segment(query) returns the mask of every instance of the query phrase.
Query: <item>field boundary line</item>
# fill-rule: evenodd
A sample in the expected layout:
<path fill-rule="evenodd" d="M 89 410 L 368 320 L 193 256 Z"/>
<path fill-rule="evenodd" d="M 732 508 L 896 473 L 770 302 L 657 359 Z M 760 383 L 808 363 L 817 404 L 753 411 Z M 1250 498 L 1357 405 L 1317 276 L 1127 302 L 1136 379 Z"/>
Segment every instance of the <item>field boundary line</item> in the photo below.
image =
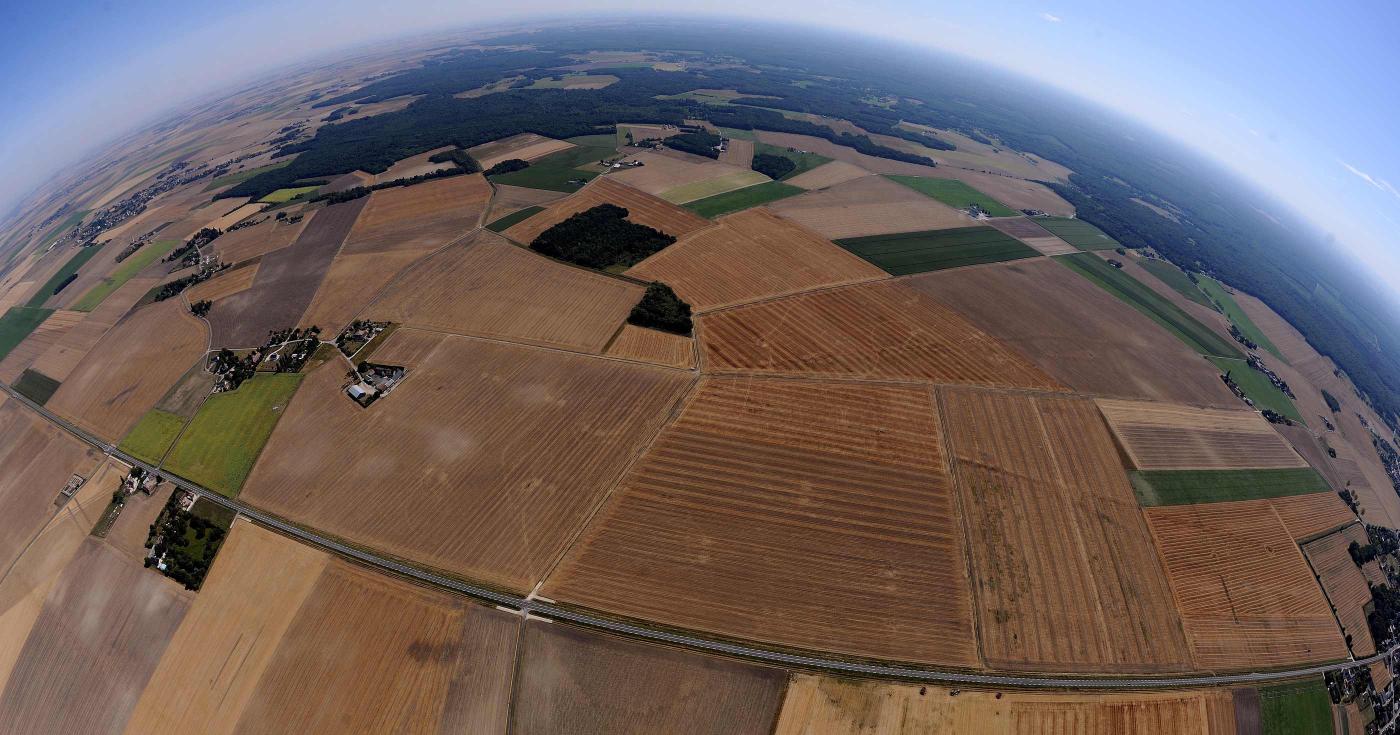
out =
<path fill-rule="evenodd" d="M 962 545 L 964 553 L 964 569 L 971 607 L 972 624 L 978 657 L 985 668 L 987 661 L 980 614 L 980 602 L 976 584 L 975 563 L 971 546 L 971 534 L 968 525 L 968 516 L 963 504 L 962 493 L 962 479 L 946 421 L 946 406 L 942 389 L 935 386 L 929 386 L 928 391 L 935 409 L 935 416 L 950 477 L 959 526 L 962 533 Z"/>

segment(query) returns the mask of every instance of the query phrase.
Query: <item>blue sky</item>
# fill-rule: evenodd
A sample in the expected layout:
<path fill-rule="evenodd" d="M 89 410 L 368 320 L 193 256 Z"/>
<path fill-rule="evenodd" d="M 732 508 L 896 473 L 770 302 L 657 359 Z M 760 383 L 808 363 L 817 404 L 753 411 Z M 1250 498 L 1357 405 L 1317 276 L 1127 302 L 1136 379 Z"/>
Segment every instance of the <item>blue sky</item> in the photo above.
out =
<path fill-rule="evenodd" d="M 507 5 L 436 0 L 311 2 L 253 0 L 228 7 L 166 0 L 122 3 L 71 1 L 0 5 L 0 145 L 0 165 L 16 175 L 0 185 L 0 211 L 79 151 L 109 138 L 180 101 L 312 53 L 398 34 L 505 20 L 522 14 L 553 15 L 588 10 L 642 12 L 670 9 L 722 16 L 785 18 L 907 40 L 969 56 L 1030 75 L 1128 113 L 1226 163 L 1294 206 L 1368 264 L 1400 294 L 1400 145 L 1395 134 L 1400 102 L 1395 86 L 1400 69 L 1400 3 L 1343 1 L 1326 4 L 1180 1 L 1173 3 L 1028 2 L 956 3 L 887 0 L 748 3 L 706 0 L 665 8 L 651 2 L 517 0 Z"/>

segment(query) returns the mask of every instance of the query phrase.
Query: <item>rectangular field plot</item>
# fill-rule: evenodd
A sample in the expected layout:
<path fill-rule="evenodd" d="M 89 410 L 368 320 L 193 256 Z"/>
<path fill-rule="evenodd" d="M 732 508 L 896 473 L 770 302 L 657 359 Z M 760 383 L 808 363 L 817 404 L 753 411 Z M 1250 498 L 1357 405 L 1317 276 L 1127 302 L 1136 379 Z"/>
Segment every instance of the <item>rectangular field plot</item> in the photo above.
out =
<path fill-rule="evenodd" d="M 0 380 L 13 383 L 46 352 L 82 321 L 85 315 L 80 312 L 65 310 L 57 310 L 47 314 L 41 323 L 0 361 Z"/>
<path fill-rule="evenodd" d="M 864 176 L 772 203 L 769 208 L 780 215 L 829 238 L 835 239 L 970 226 L 976 222 L 970 217 L 882 176 Z"/>
<path fill-rule="evenodd" d="M 494 232 L 501 233 L 534 215 L 544 210 L 543 206 L 533 205 L 515 211 L 489 223 L 486 228 Z"/>
<path fill-rule="evenodd" d="M 1139 265 L 1171 288 L 1192 301 L 1208 308 L 1213 308 L 1212 304 L 1201 289 L 1190 279 L 1185 271 L 1170 262 L 1156 258 L 1143 258 L 1137 261 Z"/>
<path fill-rule="evenodd" d="M 803 193 L 804 189 L 777 181 L 770 181 L 691 201 L 686 203 L 685 208 L 703 217 L 713 218 L 783 199 Z"/>
<path fill-rule="evenodd" d="M 89 479 L 99 460 L 97 452 L 46 421 L 16 400 L 9 400 L 0 405 L 0 494 L 0 507 L 5 509 L 0 516 L 0 569 L 8 569 L 37 532 L 51 519 L 55 511 L 55 499 L 74 473 Z"/>
<path fill-rule="evenodd" d="M 989 222 L 991 226 L 1004 233 L 1012 236 L 1032 247 L 1043 255 L 1051 256 L 1071 254 L 1079 252 L 1077 248 L 1065 242 L 1041 227 L 1032 219 L 1024 217 L 994 219 Z"/>
<path fill-rule="evenodd" d="M 1190 656 L 1162 566 L 1117 457 L 1117 451 L 1092 402 L 1078 399 L 1043 398 L 953 389 L 943 391 L 943 403 L 971 547 L 982 652 L 988 665 L 1000 669 L 1055 671 L 1178 671 L 1190 668 Z"/>
<path fill-rule="evenodd" d="M 974 206 L 990 217 L 1016 217 L 1021 213 L 1008 207 L 961 181 L 954 179 L 942 179 L 913 176 L 890 175 L 891 179 L 958 210 L 966 210 Z"/>
<path fill-rule="evenodd" d="M 605 350 L 605 354 L 616 357 L 631 359 L 679 368 L 691 368 L 694 364 L 694 342 L 691 338 L 632 325 L 626 323 Z"/>
<path fill-rule="evenodd" d="M 1344 659 L 1348 651 L 1330 607 L 1287 527 L 1277 514 L 1260 512 L 1258 502 L 1226 502 L 1209 504 L 1151 507 L 1144 511 L 1166 565 L 1197 669 L 1214 671 L 1279 667 Z"/>
<path fill-rule="evenodd" d="M 468 232 L 477 226 L 491 196 L 491 188 L 481 175 L 467 175 L 440 179 L 403 187 L 394 187 L 372 192 L 345 240 L 344 253 L 349 254 L 395 250 L 428 250 L 439 247 Z"/>
<path fill-rule="evenodd" d="M 1132 473 L 1132 485 L 1143 507 L 1208 503 L 1228 501 L 1261 499 L 1326 492 L 1332 491 L 1319 474 L 1309 467 L 1289 468 L 1226 470 L 1151 470 Z"/>
<path fill-rule="evenodd" d="M 1326 687 L 1321 679 L 1317 678 L 1306 682 L 1283 684 L 1259 688 L 1259 696 L 1261 723 L 1265 733 L 1280 733 L 1290 735 L 1327 735 L 1334 732 L 1331 701 Z"/>
<path fill-rule="evenodd" d="M 235 390 L 211 395 L 203 404 L 171 452 L 164 466 L 168 470 L 229 497 L 236 496 L 268 438 L 284 413 L 303 376 L 298 374 L 277 373 L 258 375 L 245 381 Z"/>
<path fill-rule="evenodd" d="M 1074 246 L 1085 251 L 1110 250 L 1120 247 L 1119 243 L 1093 225 L 1075 218 L 1057 217 L 1038 217 L 1035 221 L 1047 230 Z"/>
<path fill-rule="evenodd" d="M 547 155 L 532 162 L 527 169 L 492 176 L 491 181 L 496 184 L 564 192 L 575 192 L 588 181 L 596 177 L 601 170 L 600 160 L 616 157 L 616 149 L 608 147 L 576 146 Z"/>
<path fill-rule="evenodd" d="M 905 275 L 985 263 L 998 262 L 1038 256 L 1039 252 L 991 227 L 975 226 L 950 229 L 842 239 L 837 241 L 841 246 L 894 275 Z"/>
<path fill-rule="evenodd" d="M 1367 657 L 1376 652 L 1367 619 L 1367 609 L 1372 603 L 1372 595 L 1367 580 L 1348 551 L 1353 536 L 1343 531 L 1338 531 L 1306 543 L 1302 548 L 1325 592 L 1350 643 L 1352 654 L 1359 658 Z"/>
<path fill-rule="evenodd" d="M 634 467 L 543 588 L 547 597 L 625 616 L 785 646 L 954 666 L 978 665 L 961 534 L 932 396 L 925 388 L 742 378 L 707 380 Z"/>
<path fill-rule="evenodd" d="M 676 204 L 686 204 L 733 191 L 765 183 L 771 181 L 765 176 L 755 171 L 747 170 L 740 170 L 666 189 L 656 195 L 663 199 Z"/>
<path fill-rule="evenodd" d="M 483 171 L 505 160 L 516 159 L 531 161 L 553 153 L 575 147 L 570 143 L 531 133 L 524 133 L 472 147 L 466 150 L 480 165 Z"/>
<path fill-rule="evenodd" d="M 0 358 L 5 358 L 52 314 L 54 310 L 31 307 L 11 307 L 0 319 Z"/>
<path fill-rule="evenodd" d="M 39 405 L 45 404 L 59 386 L 59 382 L 32 369 L 25 369 L 18 379 L 13 382 L 12 386 L 15 391 Z"/>
<path fill-rule="evenodd" d="M 573 215 L 605 203 L 617 205 L 628 211 L 628 221 L 653 228 L 678 238 L 711 225 L 706 219 L 649 194 L 621 183 L 611 177 L 603 177 L 594 181 L 577 193 L 547 207 L 544 211 L 506 229 L 503 234 L 523 244 L 529 245 L 544 231 Z"/>
<path fill-rule="evenodd" d="M 1098 405 L 1136 469 L 1144 470 L 1290 468 L 1305 468 L 1309 465 L 1260 415 L 1252 411 L 1209 409 L 1170 404 L 1100 399 Z"/>

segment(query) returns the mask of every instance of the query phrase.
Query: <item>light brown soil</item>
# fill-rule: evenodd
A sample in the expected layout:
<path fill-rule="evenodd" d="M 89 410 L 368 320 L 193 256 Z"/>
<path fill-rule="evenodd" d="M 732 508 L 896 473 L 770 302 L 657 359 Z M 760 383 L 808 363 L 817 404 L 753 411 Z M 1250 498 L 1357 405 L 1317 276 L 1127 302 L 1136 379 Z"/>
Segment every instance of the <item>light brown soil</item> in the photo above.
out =
<path fill-rule="evenodd" d="M 1135 468 L 1143 470 L 1181 469 L 1235 469 L 1307 467 L 1307 463 L 1260 415 L 1252 411 L 1197 408 L 1170 404 L 1100 399 L 1098 404 L 1114 433 L 1122 444 Z"/>
<path fill-rule="evenodd" d="M 214 241 L 213 246 L 216 253 L 222 261 L 235 264 L 284 248 L 294 243 L 310 219 L 310 215 L 304 215 L 298 223 L 292 224 L 277 221 L 270 216 L 258 225 L 226 233 Z"/>
<path fill-rule="evenodd" d="M 627 161 L 641 161 L 644 165 L 640 167 L 626 168 L 608 173 L 604 178 L 609 178 L 650 194 L 656 195 L 679 186 L 716 178 L 730 174 L 743 173 L 749 169 L 725 164 L 705 157 L 668 150 L 662 151 L 645 150 L 628 155 Z"/>
<path fill-rule="evenodd" d="M 532 133 L 522 133 L 507 138 L 471 147 L 467 151 L 479 163 L 483 170 L 488 169 L 500 162 L 511 159 L 531 161 L 556 152 L 573 148 L 573 144 Z"/>
<path fill-rule="evenodd" d="M 401 187 L 394 187 L 372 192 L 345 242 L 341 255 L 394 250 L 430 250 L 444 245 L 477 227 L 491 195 L 491 187 L 481 175 L 462 175 Z"/>
<path fill-rule="evenodd" d="M 382 183 L 416 176 L 455 167 L 454 163 L 450 161 L 435 163 L 427 160 L 435 154 L 452 150 L 455 146 L 445 146 L 397 161 L 388 169 L 381 173 L 375 175 L 375 183 Z"/>
<path fill-rule="evenodd" d="M 867 176 L 771 203 L 767 207 L 777 214 L 831 239 L 970 226 L 976 221 L 962 213 L 910 188 L 881 176 Z"/>
<path fill-rule="evenodd" d="M 261 211 L 269 205 L 258 203 L 248 203 L 229 211 L 222 216 L 210 222 L 207 226 L 224 232 L 231 226 Z"/>
<path fill-rule="evenodd" d="M 730 139 L 725 150 L 721 153 L 718 160 L 722 163 L 739 167 L 746 170 L 751 167 L 755 149 L 754 141 L 748 140 Z"/>
<path fill-rule="evenodd" d="M 84 312 L 59 310 L 51 314 L 0 362 L 0 379 L 7 383 L 13 383 L 18 377 L 87 316 Z"/>
<path fill-rule="evenodd" d="M 159 282 L 153 278 L 133 278 L 110 294 L 101 304 L 65 333 L 36 360 L 32 367 L 43 374 L 60 382 L 64 381 L 83 358 L 120 319 L 147 293 Z"/>
<path fill-rule="evenodd" d="M 1338 531 L 1309 542 L 1301 546 L 1304 553 L 1320 581 L 1342 627 L 1343 634 L 1349 637 L 1352 654 L 1359 658 L 1367 657 L 1377 652 L 1367 620 L 1367 606 L 1372 605 L 1372 597 L 1367 580 L 1350 555 L 1349 548 L 1354 535 Z"/>
<path fill-rule="evenodd" d="M 870 172 L 855 165 L 842 161 L 831 161 L 785 181 L 785 183 L 805 189 L 811 190 L 827 188 L 856 179 L 871 176 Z"/>
<path fill-rule="evenodd" d="M 694 342 L 691 338 L 631 325 L 624 325 L 606 349 L 606 355 L 681 368 L 692 368 L 695 360 Z"/>
<path fill-rule="evenodd" d="M 529 245 L 545 230 L 575 214 L 605 203 L 617 205 L 628 210 L 628 221 L 657 229 L 678 238 L 712 225 L 709 221 L 687 210 L 621 183 L 614 176 L 598 177 L 579 191 L 505 231 L 505 235 L 523 244 Z"/>
<path fill-rule="evenodd" d="M 0 571 L 6 570 L 21 554 L 25 547 L 58 511 L 54 501 L 74 473 L 90 479 L 99 463 L 100 454 L 48 422 L 15 400 L 0 406 L 0 468 L 0 504 L 5 510 L 0 516 Z"/>
<path fill-rule="evenodd" d="M 394 250 L 385 252 L 338 255 L 332 262 L 313 300 L 300 322 L 302 327 L 321 326 L 323 335 L 337 335 L 406 268 L 427 256 L 428 250 Z"/>
<path fill-rule="evenodd" d="M 489 223 L 525 208 L 536 206 L 545 206 L 566 196 L 561 192 L 497 184 L 493 184 L 495 193 L 491 200 L 489 213 L 484 221 Z"/>
<path fill-rule="evenodd" d="M 150 534 L 150 528 L 174 490 L 174 485 L 168 482 L 160 484 L 150 496 L 138 492 L 129 496 L 120 514 L 109 530 L 105 538 L 109 545 L 125 553 L 138 563 L 146 556 L 145 544 Z M 111 468 L 106 479 L 111 485 L 106 494 L 109 498 L 129 469 L 124 465 Z"/>
<path fill-rule="evenodd" d="M 1079 250 L 1046 230 L 1030 218 L 1015 217 L 991 219 L 987 223 L 993 227 L 1016 238 L 1046 256 L 1053 256 L 1077 253 Z"/>
<path fill-rule="evenodd" d="M 252 286 L 259 268 L 259 263 L 253 263 L 248 265 L 226 271 L 218 276 L 188 289 L 186 293 L 187 300 L 192 303 L 203 300 L 215 301 L 246 290 Z"/>

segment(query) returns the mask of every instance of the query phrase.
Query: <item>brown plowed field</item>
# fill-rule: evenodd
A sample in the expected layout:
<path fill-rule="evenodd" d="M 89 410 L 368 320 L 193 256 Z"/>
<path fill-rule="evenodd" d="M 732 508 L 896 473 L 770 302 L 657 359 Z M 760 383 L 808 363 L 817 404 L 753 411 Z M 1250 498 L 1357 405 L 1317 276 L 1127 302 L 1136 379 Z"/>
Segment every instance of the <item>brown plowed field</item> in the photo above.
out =
<path fill-rule="evenodd" d="M 531 161 L 549 154 L 575 147 L 570 143 L 531 133 L 522 133 L 507 138 L 478 145 L 467 149 L 469 154 L 477 160 L 483 170 L 489 169 L 496 164 L 509 159 L 518 159 Z"/>
<path fill-rule="evenodd" d="M 226 233 L 214 241 L 213 246 L 216 253 L 222 261 L 235 264 L 284 248 L 294 243 L 311 219 L 311 213 L 305 213 L 301 220 L 294 224 L 276 221 L 271 215 L 258 225 Z"/>
<path fill-rule="evenodd" d="M 943 402 L 972 556 L 982 655 L 989 666 L 1002 669 L 1052 671 L 1164 672 L 1190 669 L 1190 656 L 1165 575 L 1112 440 L 1092 401 L 1015 395 L 984 391 L 946 390 Z"/>
<path fill-rule="evenodd" d="M 1145 470 L 1180 469 L 1233 469 L 1307 467 L 1307 463 L 1261 416 L 1253 411 L 1210 409 L 1160 403 L 1099 399 L 1098 405 L 1118 439 L 1124 447 L 1135 468 Z"/>
<path fill-rule="evenodd" d="M 394 250 L 431 250 L 446 244 L 477 227 L 491 195 L 491 188 L 482 175 L 461 175 L 408 186 L 387 188 L 372 193 L 345 241 L 343 255 Z"/>
<path fill-rule="evenodd" d="M 492 184 L 495 191 L 490 204 L 490 212 L 484 221 L 488 223 L 522 209 L 534 206 L 545 206 L 564 197 L 565 193 L 539 189 L 534 189 L 498 184 Z"/>
<path fill-rule="evenodd" d="M 55 500 L 73 473 L 90 479 L 98 464 L 100 454 L 41 418 L 15 400 L 0 407 L 0 468 L 0 507 L 5 509 L 0 516 L 0 570 L 7 570 L 28 544 L 56 513 Z"/>
<path fill-rule="evenodd" d="M 867 176 L 771 203 L 766 206 L 777 214 L 831 239 L 970 226 L 976 221 L 962 213 L 908 187 L 881 176 Z"/>
<path fill-rule="evenodd" d="M 395 250 L 386 252 L 338 255 L 331 264 L 314 298 L 300 321 L 301 326 L 321 326 L 325 335 L 338 334 L 351 321 L 409 266 L 427 256 L 428 250 Z"/>
<path fill-rule="evenodd" d="M 681 368 L 690 368 L 694 366 L 694 341 L 687 337 L 629 325 L 624 325 L 605 351 L 607 355 Z"/>
<path fill-rule="evenodd" d="M 468 242 L 443 249 L 409 271 L 364 312 L 367 317 L 438 331 L 503 339 L 597 353 L 602 351 L 643 295 L 643 287 L 627 281 L 559 263 L 519 247 L 486 230 L 475 233 Z"/>
<path fill-rule="evenodd" d="M 528 245 L 545 230 L 575 214 L 605 203 L 609 203 L 628 209 L 628 221 L 657 229 L 678 238 L 700 229 L 710 227 L 712 223 L 696 214 L 651 195 L 621 183 L 612 176 L 597 177 L 579 191 L 503 232 L 516 241 Z"/>
<path fill-rule="evenodd" d="M 375 353 L 375 361 L 408 367 L 408 376 L 393 393 L 364 410 L 341 393 L 343 369 L 333 363 L 307 376 L 242 491 L 243 499 L 290 519 L 413 561 L 521 591 L 530 590 L 563 550 L 572 534 L 665 419 L 692 381 L 689 373 L 554 351 L 513 346 L 404 328 L 395 332 Z M 373 451 L 357 452 L 346 448 L 373 445 Z"/>
<path fill-rule="evenodd" d="M 970 667 L 978 664 L 962 539 L 933 399 L 926 388 L 766 379 L 708 379 L 637 464 L 543 588 L 547 597 L 626 616 L 768 643 L 861 656 Z"/>
<path fill-rule="evenodd" d="M 631 641 L 564 625 L 531 620 L 524 627 L 511 730 L 518 735 L 645 735 L 653 733 L 685 733 L 689 735 L 768 735 L 781 702 L 786 675 L 780 670 Z"/>
<path fill-rule="evenodd" d="M 369 186 L 375 183 L 375 176 L 363 171 L 355 170 L 330 180 L 318 193 L 334 193 L 362 186 Z"/>
<path fill-rule="evenodd" d="M 726 148 L 720 155 L 718 160 L 723 163 L 746 169 L 751 167 L 755 149 L 754 141 L 748 140 L 730 139 Z"/>
<path fill-rule="evenodd" d="M 157 278 L 133 278 L 110 294 L 101 304 L 65 333 L 33 363 L 32 368 L 57 381 L 64 381 L 83 358 L 101 339 L 138 301 L 158 283 Z"/>
<path fill-rule="evenodd" d="M 93 538 L 87 538 L 52 589 L 13 670 L 0 701 L 0 733 L 51 733 L 104 735 L 121 731 L 189 605 L 189 596 L 170 580 L 152 573 Z"/>
<path fill-rule="evenodd" d="M 1372 603 L 1372 597 L 1367 580 L 1350 555 L 1349 548 L 1352 536 L 1340 530 L 1304 544 L 1302 548 L 1336 613 L 1344 634 L 1350 637 L 1352 653 L 1359 658 L 1368 657 L 1377 651 L 1369 629 L 1366 607 Z M 1354 526 L 1360 530 L 1360 524 Z"/>
<path fill-rule="evenodd" d="M 504 733 L 519 618 L 513 614 L 486 608 L 443 593 L 419 588 L 396 579 L 336 560 L 327 565 L 287 628 L 244 707 L 234 732 L 255 735 L 267 733 L 367 732 L 435 734 L 441 732 Z M 476 719 L 463 722 L 462 714 Z"/>
<path fill-rule="evenodd" d="M 216 301 L 241 292 L 250 288 L 253 284 L 259 269 L 259 263 L 253 263 L 248 265 L 229 270 L 214 278 L 191 287 L 186 293 L 186 298 L 192 303 L 203 300 Z"/>
<path fill-rule="evenodd" d="M 1256 500 L 1195 505 L 1161 506 L 1144 509 L 1164 561 L 1198 669 L 1227 670 L 1278 667 L 1346 658 L 1348 651 L 1327 601 L 1300 550 L 1279 515 L 1259 512 Z"/>
<path fill-rule="evenodd" d="M 700 332 L 706 368 L 718 372 L 747 372 L 820 376 L 842 376 L 1058 389 L 1060 384 L 1000 342 L 982 332 L 947 307 L 898 282 L 881 282 L 841 288 L 731 309 L 699 318 Z"/>
<path fill-rule="evenodd" d="M 647 150 L 627 156 L 628 161 L 641 161 L 644 165 L 640 167 L 626 168 L 609 173 L 604 178 L 609 178 L 650 194 L 656 195 L 679 186 L 717 178 L 732 174 L 750 172 L 745 168 L 723 164 L 715 160 L 670 149 L 658 151 Z"/>
<path fill-rule="evenodd" d="M 1357 517 L 1335 492 L 1320 492 L 1308 494 L 1274 498 L 1263 501 L 1243 501 L 1267 503 L 1273 508 L 1295 541 L 1300 541 L 1354 522 Z"/>
<path fill-rule="evenodd" d="M 870 172 L 855 165 L 842 161 L 831 161 L 785 181 L 785 183 L 809 190 L 828 188 L 841 183 L 873 175 Z"/>
<path fill-rule="evenodd" d="M 170 299 L 138 310 L 106 333 L 75 368 L 45 406 L 90 432 L 110 441 L 119 440 L 152 407 L 206 349 L 207 339 L 204 325 L 189 314 L 179 299 Z"/>
<path fill-rule="evenodd" d="M 26 369 L 30 367 L 47 351 L 87 316 L 84 312 L 59 310 L 52 313 L 32 332 L 11 351 L 0 363 L 0 379 L 7 383 L 13 383 Z"/>
<path fill-rule="evenodd" d="M 656 253 L 627 271 L 627 275 L 646 281 L 661 281 L 672 287 L 679 296 L 699 312 L 750 301 L 824 287 L 886 278 L 886 272 L 827 240 L 758 207 L 723 218 L 718 226 L 699 231 Z"/>
<path fill-rule="evenodd" d="M 1079 250 L 1046 230 L 1029 217 L 989 219 L 988 224 L 1002 232 L 1018 239 L 1044 255 L 1052 256 L 1077 253 Z"/>
<path fill-rule="evenodd" d="M 1078 391 L 1105 396 L 1148 399 L 1195 405 L 1237 408 L 1240 402 L 1221 382 L 1216 369 L 1153 321 L 1052 259 L 1037 259 L 989 267 L 928 274 L 906 280 L 908 286 L 959 311 L 974 324 L 1019 351 L 1050 375 Z"/>

